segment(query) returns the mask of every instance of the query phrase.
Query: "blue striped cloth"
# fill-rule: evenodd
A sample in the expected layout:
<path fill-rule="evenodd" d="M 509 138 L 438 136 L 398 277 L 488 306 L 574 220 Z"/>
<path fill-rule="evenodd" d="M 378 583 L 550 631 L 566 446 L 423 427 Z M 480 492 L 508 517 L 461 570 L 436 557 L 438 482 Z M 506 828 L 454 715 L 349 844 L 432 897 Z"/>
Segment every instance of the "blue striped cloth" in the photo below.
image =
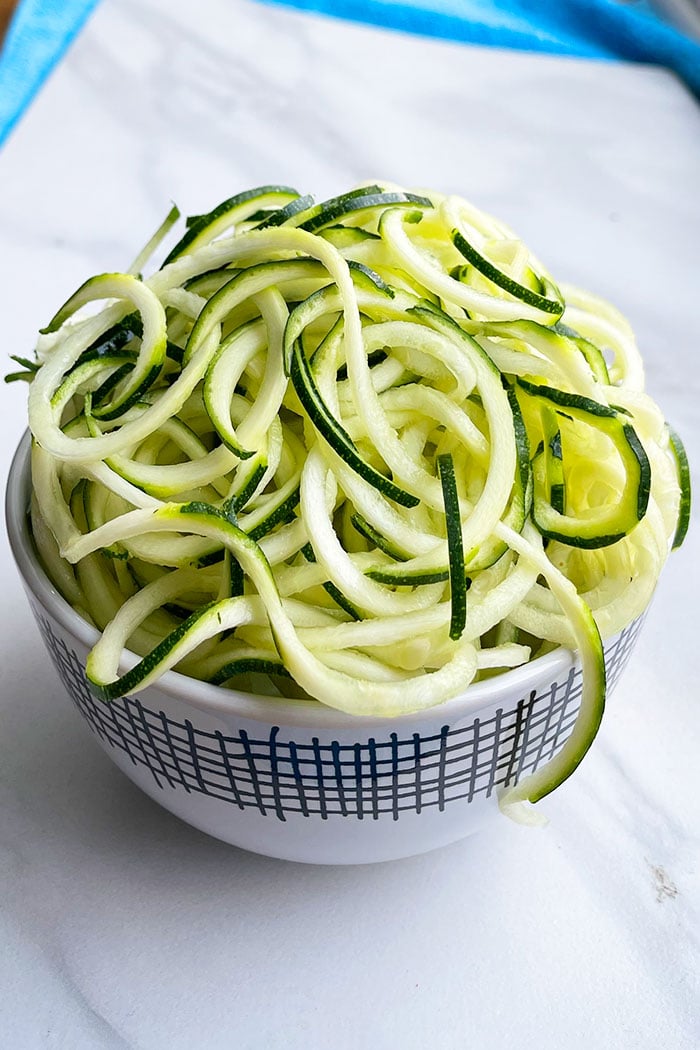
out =
<path fill-rule="evenodd" d="M 562 0 L 536 4 L 525 0 L 341 0 L 271 0 L 286 6 L 433 37 L 483 45 L 604 59 L 622 59 L 660 64 L 676 72 L 696 94 L 700 97 L 700 45 L 661 19 L 646 0 Z M 99 0 L 21 0 L 0 55 L 0 144 L 4 139 L 82 26 Z"/>

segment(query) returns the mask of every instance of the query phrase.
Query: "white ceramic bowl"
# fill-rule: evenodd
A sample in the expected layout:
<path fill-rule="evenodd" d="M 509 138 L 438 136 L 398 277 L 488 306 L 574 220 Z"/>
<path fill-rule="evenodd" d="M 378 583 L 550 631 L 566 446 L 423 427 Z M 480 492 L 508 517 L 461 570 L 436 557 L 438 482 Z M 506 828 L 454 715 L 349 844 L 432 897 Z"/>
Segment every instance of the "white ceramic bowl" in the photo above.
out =
<path fill-rule="evenodd" d="M 30 491 L 29 439 L 25 436 L 15 456 L 7 485 L 6 511 L 9 539 L 34 615 L 54 665 L 74 703 L 109 756 L 149 796 L 192 825 L 236 846 L 271 856 L 310 863 L 362 863 L 393 859 L 428 851 L 469 835 L 490 818 L 499 819 L 497 792 L 548 761 L 564 743 L 575 721 L 581 693 L 581 670 L 570 651 L 562 649 L 468 689 L 460 696 L 433 709 L 392 719 L 349 716 L 319 704 L 262 697 L 212 686 L 171 671 L 138 695 L 106 703 L 94 698 L 84 676 L 85 659 L 98 634 L 61 597 L 43 571 L 33 546 L 27 518 Z M 605 646 L 609 686 L 613 686 L 629 658 L 642 621 L 638 620 Z"/>

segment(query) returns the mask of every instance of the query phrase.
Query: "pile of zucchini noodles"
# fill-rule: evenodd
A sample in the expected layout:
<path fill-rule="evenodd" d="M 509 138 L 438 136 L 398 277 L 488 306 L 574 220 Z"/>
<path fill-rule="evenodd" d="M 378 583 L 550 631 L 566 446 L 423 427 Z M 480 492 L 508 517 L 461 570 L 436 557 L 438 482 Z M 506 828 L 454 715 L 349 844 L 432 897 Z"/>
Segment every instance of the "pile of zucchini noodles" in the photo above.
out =
<path fill-rule="evenodd" d="M 689 517 L 688 469 L 682 446 L 645 390 L 642 365 L 631 330 L 619 312 L 590 294 L 557 284 L 510 229 L 460 198 L 409 193 L 393 185 L 372 183 L 321 204 L 286 187 L 263 187 L 239 194 L 207 214 L 188 219 L 184 236 L 149 278 L 139 272 L 179 215 L 175 208 L 129 271 L 92 277 L 62 307 L 39 338 L 35 362 L 18 358 L 30 380 L 29 417 L 33 436 L 31 524 L 38 551 L 53 582 L 74 608 L 102 632 L 86 664 L 88 679 L 105 701 L 144 688 L 170 668 L 221 686 L 311 698 L 356 715 L 391 716 L 439 704 L 478 680 L 562 645 L 578 649 L 585 673 L 581 712 L 566 746 L 550 763 L 509 791 L 508 803 L 541 798 L 573 771 L 595 736 L 604 705 L 605 673 L 601 642 L 644 612 L 670 547 L 681 542 Z"/>

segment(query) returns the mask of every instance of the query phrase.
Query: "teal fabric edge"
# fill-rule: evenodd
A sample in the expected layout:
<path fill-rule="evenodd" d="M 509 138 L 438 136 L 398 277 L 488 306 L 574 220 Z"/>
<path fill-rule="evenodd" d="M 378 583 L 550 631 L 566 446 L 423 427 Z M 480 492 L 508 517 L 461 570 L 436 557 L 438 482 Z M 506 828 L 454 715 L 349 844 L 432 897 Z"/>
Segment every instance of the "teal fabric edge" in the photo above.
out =
<path fill-rule="evenodd" d="M 438 39 L 481 46 L 591 58 L 614 59 L 616 54 L 591 44 L 586 40 L 569 40 L 562 34 L 553 34 L 541 23 L 545 20 L 535 10 L 519 13 L 517 3 L 512 0 L 422 0 L 422 7 L 408 0 L 254 0 L 265 6 L 277 6 L 346 21 Z"/>
<path fill-rule="evenodd" d="M 423 0 L 420 7 L 408 0 L 255 0 L 260 3 L 310 12 L 343 20 L 468 44 L 595 59 L 625 61 L 655 65 L 675 73 L 696 96 L 700 98 L 700 45 L 660 17 L 647 0 L 640 0 L 632 5 L 613 0 L 565 0 L 535 7 L 530 0 Z"/>
<path fill-rule="evenodd" d="M 534 10 L 531 0 L 418 0 L 419 6 L 411 0 L 256 0 L 260 3 L 281 6 L 412 34 L 477 45 L 606 60 L 627 60 L 659 64 L 675 72 L 696 95 L 700 97 L 700 45 L 661 20 L 646 0 L 641 0 L 632 7 L 609 0 L 566 0 Z M 10 25 L 0 57 L 0 146 L 4 142 L 98 4 L 100 0 L 21 0 Z"/>
<path fill-rule="evenodd" d="M 0 55 L 0 147 L 7 138 L 56 66 L 80 32 L 100 0 L 21 0 L 10 23 Z"/>

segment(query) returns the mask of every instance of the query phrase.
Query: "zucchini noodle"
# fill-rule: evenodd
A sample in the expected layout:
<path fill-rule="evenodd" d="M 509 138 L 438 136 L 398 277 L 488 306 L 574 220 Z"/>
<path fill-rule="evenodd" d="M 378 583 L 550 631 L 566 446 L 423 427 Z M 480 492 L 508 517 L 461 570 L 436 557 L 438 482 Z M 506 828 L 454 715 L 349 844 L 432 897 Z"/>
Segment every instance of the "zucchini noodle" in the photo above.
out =
<path fill-rule="evenodd" d="M 603 712 L 606 676 L 601 643 L 644 612 L 669 549 L 681 542 L 689 519 L 689 473 L 682 445 L 644 389 L 643 367 L 630 327 L 615 309 L 590 294 L 558 284 L 510 229 L 462 199 L 369 183 L 321 204 L 280 185 L 249 190 L 192 219 L 158 271 L 140 274 L 179 215 L 173 209 L 128 272 L 93 276 L 65 303 L 39 337 L 35 361 L 15 357 L 23 370 L 6 378 L 29 380 L 29 421 L 33 438 L 31 523 L 35 543 L 48 575 L 69 603 L 102 633 L 87 662 L 88 680 L 103 701 L 143 689 L 170 668 L 218 685 L 304 698 L 359 715 L 392 716 L 440 704 L 478 681 L 562 645 L 578 649 L 585 674 L 580 712 L 569 740 L 549 763 L 507 791 L 502 803 L 513 814 L 558 786 L 573 771 L 593 740 Z"/>

